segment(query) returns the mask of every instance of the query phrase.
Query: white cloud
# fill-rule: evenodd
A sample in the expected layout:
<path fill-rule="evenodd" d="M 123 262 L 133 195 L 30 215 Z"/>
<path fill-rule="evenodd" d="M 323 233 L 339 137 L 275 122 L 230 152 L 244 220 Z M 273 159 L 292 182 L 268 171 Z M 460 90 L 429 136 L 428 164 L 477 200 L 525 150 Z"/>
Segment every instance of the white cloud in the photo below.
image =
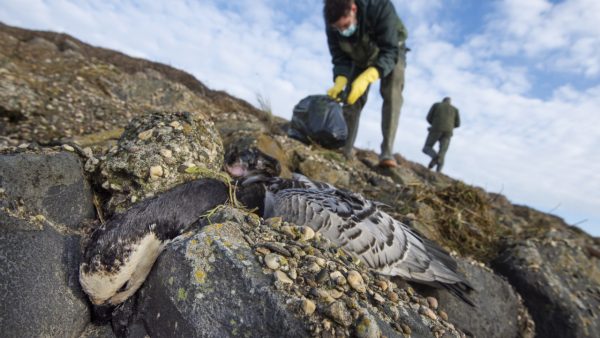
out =
<path fill-rule="evenodd" d="M 512 56 L 524 54 L 530 58 L 540 60 L 546 70 L 559 70 L 566 73 L 582 74 L 588 77 L 597 77 L 600 73 L 600 27 L 597 23 L 597 15 L 600 11 L 600 2 L 593 0 L 567 0 L 556 3 L 546 0 L 504 0 L 497 3 L 497 11 L 492 18 L 489 27 L 483 35 L 491 39 L 475 39 L 474 42 L 487 48 L 487 52 L 493 55 L 508 55 Z"/>

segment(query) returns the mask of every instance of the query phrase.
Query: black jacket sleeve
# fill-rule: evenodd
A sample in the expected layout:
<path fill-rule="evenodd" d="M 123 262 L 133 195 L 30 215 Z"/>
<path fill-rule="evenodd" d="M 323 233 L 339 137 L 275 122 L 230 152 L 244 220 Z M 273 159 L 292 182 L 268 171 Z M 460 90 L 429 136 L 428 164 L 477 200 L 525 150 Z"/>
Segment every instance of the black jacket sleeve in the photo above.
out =
<path fill-rule="evenodd" d="M 342 51 L 339 45 L 339 39 L 337 31 L 331 27 L 326 27 L 326 32 L 329 50 L 332 58 L 333 70 L 333 75 L 334 79 L 340 75 L 344 76 L 348 79 L 350 79 L 352 70 L 352 60 L 349 55 Z"/>
<path fill-rule="evenodd" d="M 367 12 L 367 20 L 371 23 L 373 30 L 373 36 L 379 49 L 379 54 L 374 65 L 379 71 L 380 78 L 387 76 L 394 68 L 399 58 L 400 48 L 399 43 L 406 41 L 406 30 L 397 14 L 393 4 L 388 0 L 375 2 L 376 4 L 371 3 Z M 402 27 L 402 33 L 399 33 L 399 27 Z"/>

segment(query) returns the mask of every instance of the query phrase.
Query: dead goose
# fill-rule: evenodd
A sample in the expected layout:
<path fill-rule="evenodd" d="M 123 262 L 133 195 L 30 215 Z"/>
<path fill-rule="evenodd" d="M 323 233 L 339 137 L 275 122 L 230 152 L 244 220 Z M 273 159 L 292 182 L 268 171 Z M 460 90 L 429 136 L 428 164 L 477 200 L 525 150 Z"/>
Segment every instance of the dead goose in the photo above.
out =
<path fill-rule="evenodd" d="M 379 273 L 391 276 L 399 276 L 410 281 L 448 289 L 452 293 L 470 305 L 475 305 L 464 294 L 474 289 L 457 271 L 457 263 L 452 257 L 435 243 L 421 237 L 407 226 L 380 209 L 381 205 L 364 197 L 359 194 L 336 188 L 330 184 L 314 182 L 299 174 L 295 174 L 292 180 L 275 177 L 256 176 L 248 178 L 244 184 L 249 185 L 261 183 L 265 186 L 264 209 L 263 218 L 278 216 L 291 223 L 309 226 L 320 233 L 348 254 L 364 263 L 370 268 Z"/>
<path fill-rule="evenodd" d="M 94 231 L 85 250 L 79 273 L 80 284 L 94 305 L 118 305 L 134 294 L 144 281 L 157 258 L 168 242 L 185 231 L 207 211 L 228 201 L 228 188 L 226 184 L 216 179 L 201 179 L 182 184 L 153 198 L 138 203 L 125 212 L 116 215 Z"/>

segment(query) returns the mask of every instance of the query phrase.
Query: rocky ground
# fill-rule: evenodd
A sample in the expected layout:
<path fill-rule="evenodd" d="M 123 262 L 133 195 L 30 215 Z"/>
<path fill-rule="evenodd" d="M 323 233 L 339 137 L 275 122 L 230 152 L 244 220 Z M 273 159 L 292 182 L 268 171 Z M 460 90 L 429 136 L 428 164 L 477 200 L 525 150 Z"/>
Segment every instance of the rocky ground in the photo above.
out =
<path fill-rule="evenodd" d="M 456 255 L 463 273 L 476 285 L 477 310 L 470 309 L 447 294 L 375 275 L 356 264 L 307 229 L 275 220 L 259 220 L 242 210 L 231 208 L 218 212 L 213 225 L 180 241 L 164 253 L 132 306 L 134 315 L 124 326 L 131 337 L 143 331 L 154 337 L 179 327 L 183 336 L 221 336 L 245 333 L 250 336 L 283 336 L 291 331 L 300 336 L 389 336 L 437 337 L 446 336 L 509 337 L 600 337 L 600 240 L 564 223 L 563 219 L 511 203 L 502 195 L 490 193 L 428 170 L 397 155 L 401 167 L 391 170 L 376 168 L 376 153 L 358 150 L 355 159 L 347 161 L 337 152 L 299 143 L 284 136 L 287 122 L 231 96 L 208 89 L 190 75 L 170 67 L 91 46 L 64 34 L 28 31 L 0 24 L 0 222 L 2 282 L 2 313 L 12 314 L 0 317 L 2 332 L 20 332 L 26 336 L 111 336 L 112 330 L 90 324 L 88 305 L 75 279 L 81 246 L 98 222 L 142 199 L 199 176 L 219 175 L 224 149 L 253 145 L 280 160 L 284 176 L 296 172 L 358 192 L 390 206 L 388 212 Z M 28 325 L 17 313 L 29 312 L 37 325 Z M 173 313 L 162 323 L 152 320 L 159 313 Z M 266 331 L 256 331 L 258 323 L 268 323 Z M 49 289 L 68 296 L 48 297 Z M 231 281 L 227 290 L 217 286 L 224 280 Z M 213 319 L 203 316 L 202 309 L 214 314 Z M 247 318 L 242 324 L 231 317 Z"/>

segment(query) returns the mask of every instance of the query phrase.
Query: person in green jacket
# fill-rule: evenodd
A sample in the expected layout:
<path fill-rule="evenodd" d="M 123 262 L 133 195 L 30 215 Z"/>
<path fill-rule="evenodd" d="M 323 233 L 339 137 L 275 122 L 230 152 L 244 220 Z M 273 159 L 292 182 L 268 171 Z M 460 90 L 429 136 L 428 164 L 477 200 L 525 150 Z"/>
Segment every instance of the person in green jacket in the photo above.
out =
<path fill-rule="evenodd" d="M 429 170 L 437 165 L 436 171 L 440 172 L 444 164 L 444 158 L 449 146 L 450 140 L 453 134 L 453 129 L 460 127 L 460 120 L 459 111 L 456 107 L 452 106 L 450 97 L 445 97 L 442 101 L 433 104 L 429 111 L 426 119 L 431 126 L 422 151 L 432 158 L 428 166 Z M 439 150 L 437 154 L 433 147 L 436 142 L 439 142 Z"/>
<path fill-rule="evenodd" d="M 382 114 L 382 140 L 379 166 L 396 168 L 397 164 L 393 156 L 393 146 L 403 101 L 402 92 L 404 85 L 404 75 L 406 60 L 406 52 L 405 41 L 407 37 L 407 31 L 390 0 L 324 0 L 324 16 L 329 50 L 332 57 L 334 85 L 326 92 L 331 98 L 345 101 L 344 114 L 348 127 L 348 137 L 343 150 L 345 156 L 350 159 L 358 129 L 360 114 L 366 102 L 370 84 L 381 78 L 380 93 L 383 99 Z"/>

